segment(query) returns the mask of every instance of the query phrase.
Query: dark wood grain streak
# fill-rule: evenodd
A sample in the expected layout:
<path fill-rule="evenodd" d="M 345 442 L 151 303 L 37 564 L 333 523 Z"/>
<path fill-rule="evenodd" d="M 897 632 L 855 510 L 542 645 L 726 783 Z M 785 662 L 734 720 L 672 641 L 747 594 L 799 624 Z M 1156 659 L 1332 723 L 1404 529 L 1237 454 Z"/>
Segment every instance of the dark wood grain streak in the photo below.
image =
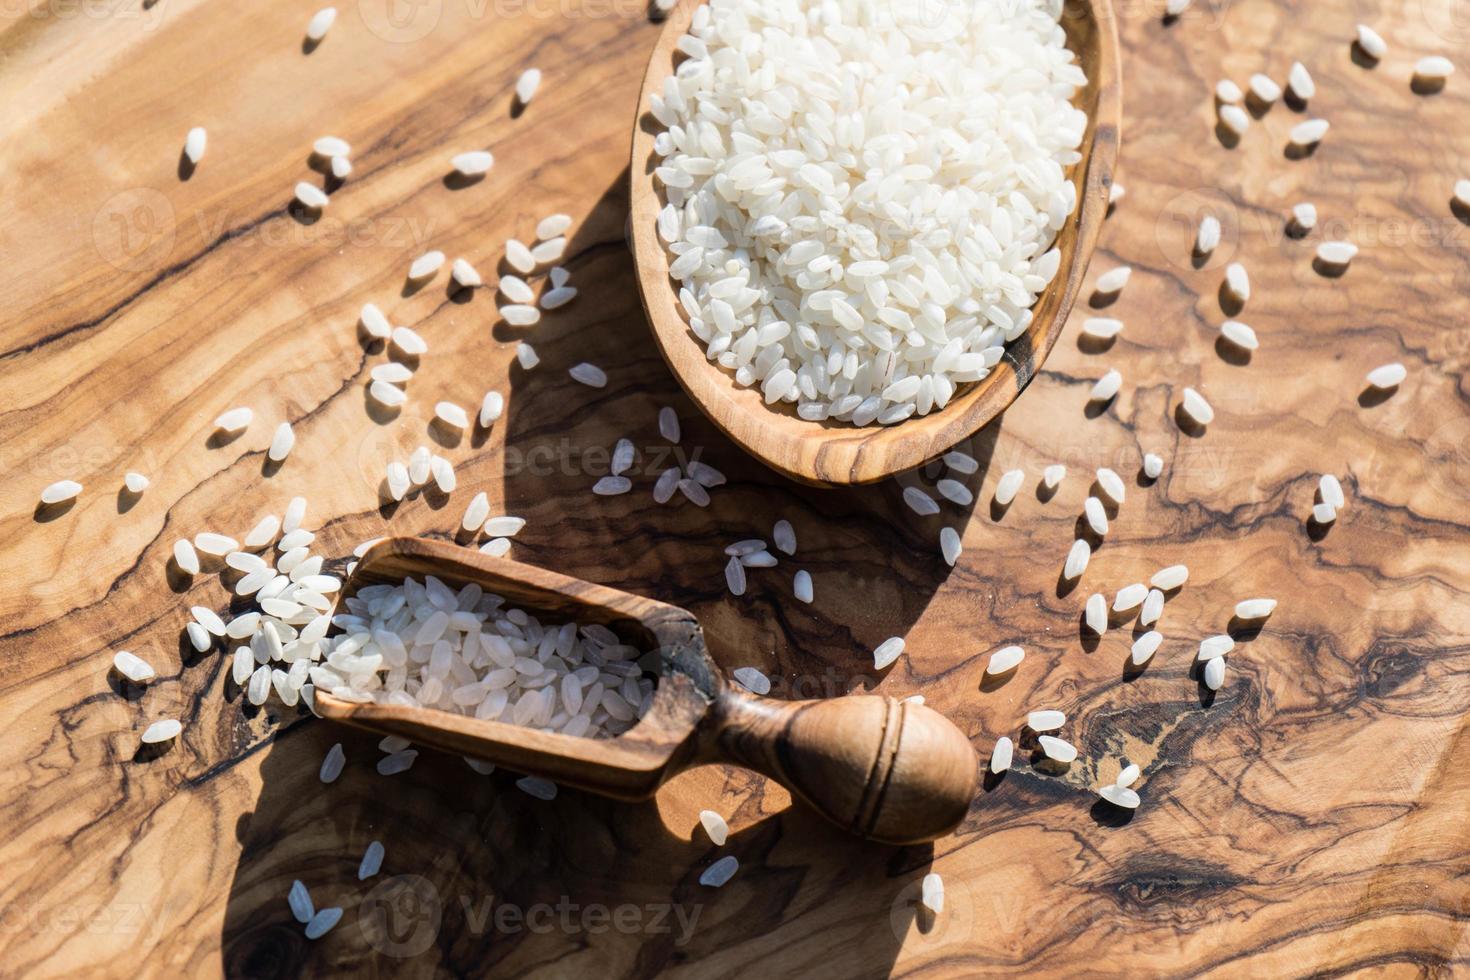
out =
<path fill-rule="evenodd" d="M 625 235 L 627 129 L 656 29 L 633 10 L 505 11 L 446 2 L 421 41 L 386 42 L 365 27 L 372 4 L 349 8 L 311 56 L 299 52 L 306 11 L 271 0 L 242 6 L 157 4 L 157 19 L 17 14 L 0 23 L 0 248 L 0 460 L 0 547 L 8 561 L 1 596 L 0 943 L 6 975 L 738 976 L 1458 975 L 1469 971 L 1470 516 L 1470 225 L 1447 202 L 1470 154 L 1465 67 L 1438 96 L 1409 92 L 1412 60 L 1466 48 L 1451 4 L 1201 3 L 1167 27 L 1149 5 L 1120 5 L 1127 139 L 1117 176 L 1129 191 L 1105 223 L 1094 268 L 1131 263 L 1134 279 L 1103 315 L 1080 305 L 1031 385 L 967 446 L 982 462 L 975 507 L 916 519 L 893 482 L 830 493 L 792 485 L 751 462 L 680 394 L 645 325 Z M 222 653 L 194 656 L 180 637 L 189 604 L 229 605 L 216 576 L 170 577 L 172 540 L 207 528 L 239 534 L 301 492 L 325 555 L 390 532 L 450 540 L 475 489 L 528 520 L 513 557 L 691 610 L 721 668 L 760 666 L 783 699 L 916 693 L 957 722 L 983 757 L 1035 707 L 1063 708 L 1080 759 L 1061 773 L 1035 763 L 1027 741 L 1012 773 L 984 784 L 957 833 L 929 847 L 873 848 L 832 830 L 769 779 L 717 765 L 685 771 L 645 804 L 616 803 L 569 790 L 545 804 L 434 752 L 391 781 L 375 775 L 376 741 L 279 708 L 243 709 Z M 569 256 L 578 299 L 529 331 L 498 324 L 488 294 L 450 303 L 441 284 L 401 297 L 407 261 L 431 247 L 492 270 L 505 242 L 556 210 L 576 217 Z M 1283 73 L 1295 58 L 1312 69 L 1331 132 L 1311 158 L 1285 159 L 1286 131 L 1306 115 L 1277 104 L 1230 150 L 1215 141 L 1210 91 L 1218 78 Z M 421 443 L 434 399 L 473 405 L 492 384 L 510 395 L 505 420 L 451 448 L 462 489 L 379 508 L 381 466 Z M 1081 603 L 1181 560 L 1192 574 L 1161 620 L 1167 642 L 1145 671 L 1125 674 L 1130 626 L 1084 640 Z M 381 425 L 366 417 L 362 381 L 383 352 L 364 348 L 353 324 L 368 300 L 429 339 L 406 412 Z M 729 474 L 708 510 L 649 501 L 664 450 L 654 420 L 665 403 L 680 411 L 685 448 Z M 1129 493 L 1082 582 L 1060 590 L 1056 578 L 1094 467 L 1123 474 Z M 356 171 L 314 227 L 282 211 L 312 139 L 330 131 L 353 142 Z M 1282 607 L 1232 653 L 1225 688 L 1209 698 L 1189 663 L 1199 638 L 1226 628 L 1234 601 L 1274 594 Z M 725 542 L 767 534 L 779 516 L 794 522 L 801 546 L 735 601 L 720 581 Z M 560 903 L 638 910 L 632 930 L 498 928 L 484 910 Z M 1255 293 L 1240 315 L 1263 340 L 1247 365 L 1215 350 L 1224 264 L 1247 265 Z M 384 943 L 373 915 L 424 882 L 440 915 L 424 949 Z M 168 201 L 172 244 L 120 262 L 113 214 L 138 233 L 141 188 Z M 328 939 L 307 943 L 284 903 L 293 878 L 347 914 Z M 591 500 L 607 447 L 625 435 L 641 450 L 631 495 Z M 1142 807 L 1129 821 L 1093 801 L 1125 757 L 1142 765 Z M 1305 524 L 1319 472 L 1341 477 L 1350 503 L 1324 536 Z M 442 184 L 450 155 L 485 145 L 498 157 L 487 180 L 458 190 Z M 1324 237 L 1352 238 L 1364 249 L 1340 280 L 1313 272 L 1310 251 Z M 1182 434 L 1172 416 L 1184 384 L 1204 391 L 1219 416 L 1203 435 Z M 107 667 L 119 647 L 147 656 L 161 676 L 143 691 L 122 691 Z M 210 419 L 238 403 L 254 406 L 258 421 L 239 441 L 206 449 Z M 1360 20 L 1386 35 L 1392 54 L 1371 70 L 1353 63 L 1347 41 Z M 1410 377 L 1388 400 L 1358 402 L 1368 368 L 1403 360 Z M 1028 659 L 1004 685 L 981 685 L 986 655 L 1009 641 L 1025 644 Z M 141 728 L 164 713 L 187 721 L 178 745 L 137 759 Z M 268 478 L 259 458 L 280 418 L 297 424 L 297 453 Z M 62 476 L 88 487 L 68 511 L 37 520 L 36 493 Z M 210 128 L 210 152 L 187 183 L 175 174 L 180 143 L 191 125 Z M 1202 210 L 1222 218 L 1224 243 L 1200 269 L 1188 257 Z M 1109 366 L 1124 373 L 1124 390 L 1097 418 L 1084 413 L 1087 388 Z M 1125 331 L 1104 351 L 1078 345 L 1080 317 L 1120 316 Z M 915 911 L 919 878 L 931 869 L 947 881 L 946 913 L 930 922 Z M 532 62 L 548 74 L 529 110 L 511 119 L 509 87 Z M 1283 232 L 1291 204 L 1314 200 L 1322 226 L 1299 242 Z M 990 511 L 994 479 L 1018 465 L 1028 480 L 1009 510 Z M 727 852 L 742 868 L 718 893 L 696 884 L 701 870 Z M 882 677 L 871 671 L 871 648 L 904 633 L 909 649 Z M 356 863 L 370 839 L 388 846 L 383 875 L 359 884 Z M 340 739 L 350 765 L 331 788 L 317 781 L 319 760 Z M 727 816 L 733 835 L 716 849 L 696 826 L 706 806 Z M 608 370 L 609 387 L 594 393 L 564 375 L 581 359 Z M 940 526 L 961 530 L 966 552 L 951 570 L 936 555 Z M 123 514 L 115 491 L 134 467 L 154 485 Z M 1055 496 L 1036 494 L 1041 467 L 1069 465 Z M 815 603 L 790 597 L 794 568 L 813 572 Z M 1136 479 L 1145 451 L 1168 461 L 1158 482 Z M 522 337 L 543 354 L 535 372 L 513 367 Z M 341 245 L 326 234 L 350 220 L 370 233 Z"/>

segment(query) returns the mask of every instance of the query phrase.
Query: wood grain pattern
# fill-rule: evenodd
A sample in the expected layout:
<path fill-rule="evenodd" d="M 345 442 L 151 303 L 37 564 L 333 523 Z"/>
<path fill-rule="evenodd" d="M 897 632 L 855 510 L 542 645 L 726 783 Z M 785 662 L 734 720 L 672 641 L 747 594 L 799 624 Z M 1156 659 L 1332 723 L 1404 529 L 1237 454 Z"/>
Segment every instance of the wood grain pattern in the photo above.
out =
<path fill-rule="evenodd" d="M 1133 280 L 1109 311 L 1128 326 L 1106 351 L 1078 347 L 1079 309 L 1035 383 L 976 438 L 978 507 L 920 520 L 903 508 L 896 482 L 830 492 L 795 485 L 751 462 L 684 398 L 650 340 L 625 239 L 628 121 L 657 27 L 629 8 L 422 5 L 437 17 L 418 39 L 382 37 L 384 4 L 349 7 L 313 54 L 299 51 L 308 9 L 268 0 L 244 5 L 165 2 L 99 17 L 60 7 L 7 16 L 0 30 L 0 242 L 0 441 L 11 477 L 0 488 L 6 587 L 0 590 L 1 943 L 5 975 L 290 976 L 338 969 L 367 975 L 886 976 L 1142 974 L 1451 976 L 1469 970 L 1470 602 L 1469 227 L 1448 201 L 1470 153 L 1470 90 L 1461 74 L 1432 97 L 1409 91 L 1414 58 L 1466 49 L 1451 0 L 1404 5 L 1252 0 L 1194 7 L 1167 26 L 1153 4 L 1120 7 L 1128 140 L 1119 167 L 1128 194 L 1107 221 L 1096 265 L 1133 264 Z M 761 666 L 783 697 L 923 693 L 986 753 L 1034 707 L 1061 707 L 1082 756 L 1062 774 L 1021 763 L 979 796 L 958 833 L 930 847 L 876 848 L 836 832 L 747 771 L 710 766 L 680 775 L 644 805 L 567 792 L 548 805 L 430 752 L 400 777 L 377 777 L 375 742 L 278 708 L 242 709 L 223 655 L 194 656 L 179 637 L 191 603 L 226 608 L 218 579 L 169 574 L 172 540 L 207 528 L 240 533 L 302 492 L 323 554 L 387 533 L 451 536 L 474 489 L 528 520 L 514 557 L 691 610 L 721 667 Z M 491 270 L 505 240 L 557 210 L 576 216 L 568 263 L 580 297 L 530 332 L 498 325 L 487 295 L 453 303 L 440 284 L 400 297 L 408 260 L 435 246 Z M 1311 157 L 1287 159 L 1286 132 L 1302 115 L 1278 104 L 1231 149 L 1213 137 L 1212 85 L 1263 69 L 1280 79 L 1294 58 L 1311 67 L 1331 132 Z M 379 509 L 381 466 L 424 441 L 434 399 L 473 404 L 491 384 L 510 394 L 506 419 L 450 448 L 462 489 Z M 1082 600 L 1185 560 L 1192 578 L 1163 614 L 1164 647 L 1142 675 L 1124 675 L 1130 629 L 1081 642 Z M 356 311 L 371 300 L 430 341 L 403 413 L 378 423 L 365 414 L 366 373 L 384 357 L 355 336 Z M 650 503 L 649 485 L 669 460 L 653 419 L 664 403 L 680 410 L 684 447 L 730 475 L 708 509 Z M 1129 495 L 1078 588 L 1059 593 L 1057 574 L 1096 465 L 1128 475 Z M 356 171 L 313 226 L 285 210 L 313 139 L 330 131 L 353 142 Z M 1279 611 L 1232 654 L 1225 688 L 1209 697 L 1191 676 L 1192 649 L 1250 595 L 1276 595 Z M 777 516 L 794 522 L 801 547 L 735 601 L 721 583 L 724 543 L 768 531 Z M 1263 339 L 1248 365 L 1215 350 L 1222 266 L 1234 259 L 1250 268 L 1255 294 L 1240 315 Z M 1142 807 L 1124 826 L 1090 792 L 1126 756 L 1143 766 Z M 284 901 L 293 878 L 347 915 L 323 941 L 305 942 Z M 634 493 L 597 501 L 587 494 L 619 436 L 641 447 Z M 1305 524 L 1319 472 L 1341 475 L 1350 503 L 1325 535 Z M 1363 246 L 1349 273 L 1331 281 L 1311 270 L 1311 247 L 1327 236 Z M 481 184 L 445 187 L 448 156 L 486 145 L 499 161 Z M 119 647 L 147 656 L 161 676 L 144 691 L 121 688 L 106 666 Z M 1218 414 L 1205 433 L 1181 433 L 1172 414 L 1186 383 L 1205 392 Z M 234 443 L 206 446 L 210 419 L 239 403 L 254 406 L 258 421 Z M 187 723 L 170 752 L 136 759 L 141 728 L 164 713 Z M 985 655 L 1011 641 L 1030 651 L 1009 683 L 981 686 Z M 1386 36 L 1391 54 L 1374 68 L 1356 64 L 1347 43 L 1360 20 Z M 1224 244 L 1200 269 L 1188 257 L 1203 208 L 1223 219 Z M 1093 419 L 1083 409 L 1090 383 L 1111 365 L 1126 377 L 1120 398 Z M 1366 370 L 1396 359 L 1410 376 L 1390 398 L 1360 397 Z M 261 463 L 273 424 L 295 422 L 297 453 L 267 477 Z M 37 514 L 39 488 L 67 476 L 88 487 L 68 510 Z M 944 875 L 947 911 L 933 922 L 915 916 L 920 877 Z M 210 127 L 210 152 L 187 182 L 176 171 L 185 132 Z M 527 64 L 547 71 L 541 93 L 513 119 L 510 88 Z M 1029 485 L 1004 513 L 988 507 L 995 478 L 1021 465 Z M 1291 203 L 1315 201 L 1322 226 L 1301 242 L 1282 232 Z M 900 633 L 909 650 L 885 676 L 872 676 L 869 650 Z M 698 886 L 699 872 L 727 852 L 742 868 L 719 892 Z M 730 842 L 714 849 L 696 825 L 705 806 L 730 818 Z M 340 738 L 350 764 L 331 788 L 317 782 L 320 758 Z M 388 845 L 380 878 L 358 883 L 357 858 L 373 838 Z M 936 555 L 941 524 L 962 530 L 966 552 L 952 571 Z M 1071 471 L 1054 497 L 1032 492 L 1040 467 L 1059 460 Z M 608 388 L 589 390 L 564 376 L 581 359 L 608 370 Z M 796 566 L 814 573 L 816 602 L 795 603 L 788 583 Z M 1157 484 L 1132 480 L 1142 451 L 1169 461 Z M 154 477 L 136 502 L 117 496 L 126 469 Z M 543 355 L 530 373 L 511 367 L 522 336 Z"/>
<path fill-rule="evenodd" d="M 630 171 L 631 237 L 642 301 L 656 342 L 687 394 L 729 439 L 787 477 L 823 487 L 876 482 L 925 463 L 976 432 L 1006 409 L 1030 382 L 1056 342 L 1077 297 L 1106 213 L 1120 136 L 1121 108 L 1117 30 L 1111 0 L 1089 0 L 1068 5 L 1061 22 L 1087 80 L 1073 101 L 1088 112 L 1089 124 L 1079 149 L 1082 159 L 1070 170 L 1079 205 L 1056 237 L 1062 260 L 1052 286 L 1037 300 L 1031 327 L 1008 346 L 1006 355 L 983 381 L 964 386 L 945 408 L 895 426 L 858 428 L 835 420 L 813 423 L 799 418 L 790 404 L 767 406 L 758 387 L 740 387 L 731 374 L 705 356 L 704 348 L 691 333 L 669 276 L 669 255 L 654 227 L 665 201 L 653 175 L 654 138 L 663 128 L 646 111 L 650 94 L 659 92 L 680 56 L 675 48 L 699 4 L 683 3 L 671 12 L 654 45 L 638 98 Z"/>

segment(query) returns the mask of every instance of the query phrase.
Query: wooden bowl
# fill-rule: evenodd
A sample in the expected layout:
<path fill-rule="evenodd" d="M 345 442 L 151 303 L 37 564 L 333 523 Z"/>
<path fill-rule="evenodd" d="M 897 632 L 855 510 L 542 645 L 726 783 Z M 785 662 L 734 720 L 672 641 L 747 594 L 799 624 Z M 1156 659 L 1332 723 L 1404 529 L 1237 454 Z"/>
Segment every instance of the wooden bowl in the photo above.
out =
<path fill-rule="evenodd" d="M 1120 136 L 1121 106 L 1117 28 L 1109 0 L 1074 0 L 1066 5 L 1061 22 L 1088 80 L 1076 99 L 1090 119 L 1081 147 L 1082 159 L 1071 170 L 1080 203 L 1056 239 L 1063 258 L 1054 281 L 1039 297 L 1029 331 L 1008 345 L 1007 354 L 985 379 L 962 387 L 944 409 L 891 426 L 858 428 L 839 421 L 811 422 L 798 417 L 791 405 L 766 406 L 758 387 L 741 388 L 729 372 L 706 358 L 702 343 L 689 331 L 669 275 L 669 256 L 655 229 L 656 218 L 664 203 L 652 177 L 653 140 L 662 127 L 647 113 L 648 94 L 658 92 L 676 64 L 676 42 L 687 30 L 697 4 L 687 0 L 670 13 L 652 53 L 640 93 L 632 146 L 631 183 L 631 235 L 642 299 L 658 345 L 677 378 L 697 405 L 736 443 L 784 476 L 820 486 L 870 483 L 921 464 L 976 432 L 1008 407 L 1035 374 L 1056 341 L 1077 296 L 1106 213 Z"/>

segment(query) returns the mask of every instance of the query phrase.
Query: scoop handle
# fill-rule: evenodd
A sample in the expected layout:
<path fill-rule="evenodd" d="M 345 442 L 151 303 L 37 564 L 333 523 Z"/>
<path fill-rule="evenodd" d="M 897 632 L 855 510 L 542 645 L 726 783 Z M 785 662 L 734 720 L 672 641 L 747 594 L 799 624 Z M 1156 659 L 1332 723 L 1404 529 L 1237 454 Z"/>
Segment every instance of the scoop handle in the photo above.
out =
<path fill-rule="evenodd" d="M 922 704 L 874 695 L 858 695 L 806 701 L 786 701 L 763 698 L 726 686 L 719 695 L 703 726 L 700 761 L 734 763 L 760 772 L 782 783 L 792 794 L 835 823 L 871 840 L 900 845 L 929 842 L 952 831 L 964 818 L 977 791 L 978 755 L 962 732 L 946 717 Z"/>

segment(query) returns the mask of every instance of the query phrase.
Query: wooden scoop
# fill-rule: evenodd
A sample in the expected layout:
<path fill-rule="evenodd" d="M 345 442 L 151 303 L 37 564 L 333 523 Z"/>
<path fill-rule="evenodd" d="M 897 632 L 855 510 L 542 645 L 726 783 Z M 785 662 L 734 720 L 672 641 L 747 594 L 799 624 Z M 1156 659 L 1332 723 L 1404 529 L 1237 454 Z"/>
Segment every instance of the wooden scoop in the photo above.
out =
<path fill-rule="evenodd" d="M 870 839 L 892 844 L 921 843 L 949 833 L 965 817 L 976 790 L 978 759 L 966 737 L 945 717 L 923 705 L 869 694 L 796 702 L 758 697 L 728 684 L 706 651 L 701 628 L 692 614 L 676 607 L 457 546 L 423 539 L 397 538 L 378 543 L 362 559 L 346 584 L 344 596 L 372 583 L 393 583 L 431 573 L 453 587 L 471 582 L 549 620 L 601 624 L 649 654 L 641 662 L 659 673 L 651 708 L 634 727 L 616 738 L 596 739 L 559 734 L 432 709 L 349 702 L 320 691 L 314 697 L 318 715 L 603 795 L 628 800 L 648 799 L 665 780 L 691 765 L 733 762 L 780 781 L 795 796 L 838 825 Z"/>
<path fill-rule="evenodd" d="M 687 30 L 699 3 L 685 0 L 669 13 L 653 51 L 640 93 L 632 143 L 631 178 L 631 237 L 642 300 L 657 343 L 673 372 L 693 400 L 735 443 L 786 477 L 818 485 L 866 484 L 917 466 L 972 435 L 1006 409 L 1036 373 L 1058 337 L 1079 290 L 1107 208 L 1118 144 L 1121 113 L 1117 28 L 1109 0 L 1068 0 L 1060 22 L 1088 80 L 1074 101 L 1090 118 L 1071 177 L 1078 190 L 1078 206 L 1055 240 L 1062 257 L 1058 273 L 1034 306 L 1034 319 L 1026 333 L 1009 344 L 1004 358 L 984 380 L 964 386 L 944 409 L 891 426 L 858 428 L 840 421 L 811 422 L 799 418 L 791 405 L 766 406 L 758 386 L 739 387 L 732 374 L 706 357 L 703 345 L 692 335 L 677 300 L 677 286 L 669 275 L 669 255 L 656 233 L 656 216 L 665 203 L 655 182 L 653 140 L 662 127 L 647 112 L 649 94 L 658 93 L 676 65 L 676 43 Z"/>

